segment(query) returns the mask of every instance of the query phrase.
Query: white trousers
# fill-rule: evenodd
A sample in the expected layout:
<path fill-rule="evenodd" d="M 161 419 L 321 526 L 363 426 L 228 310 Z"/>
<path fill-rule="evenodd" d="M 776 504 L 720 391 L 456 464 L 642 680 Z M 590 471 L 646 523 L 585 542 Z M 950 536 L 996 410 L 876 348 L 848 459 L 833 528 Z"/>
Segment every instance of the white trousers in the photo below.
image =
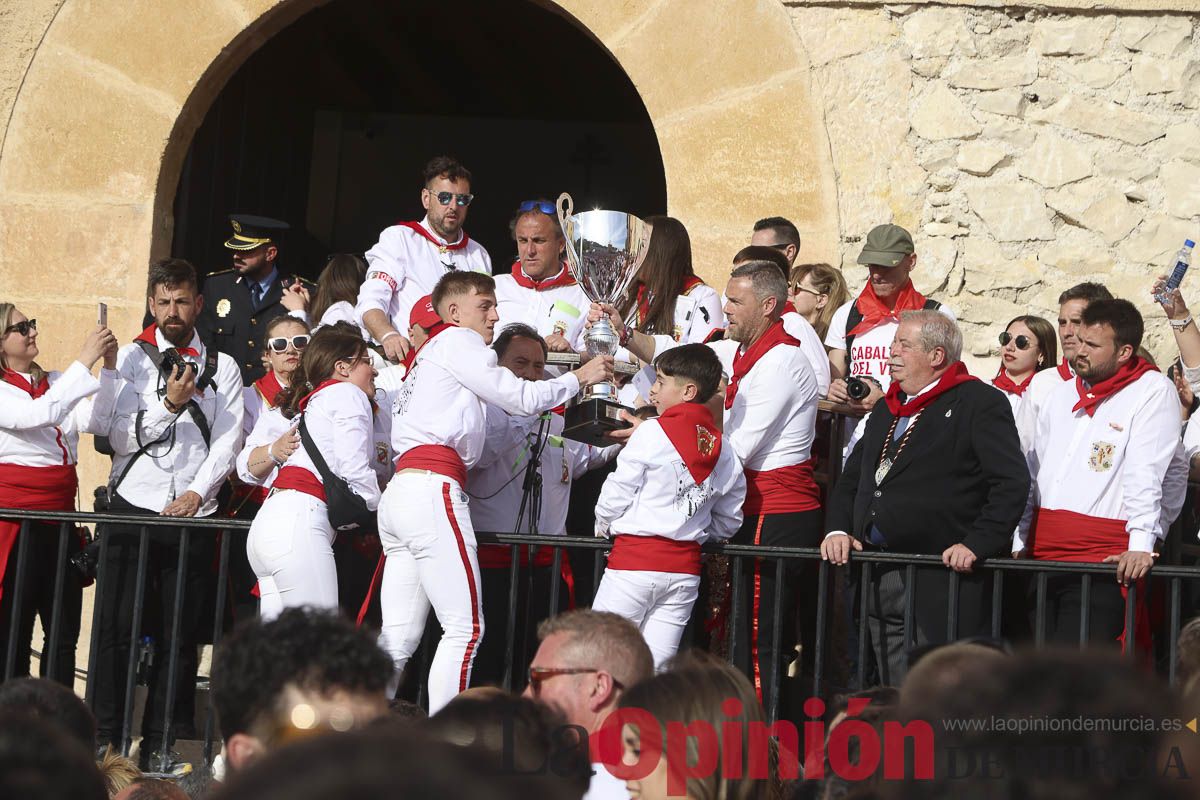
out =
<path fill-rule="evenodd" d="M 594 610 L 612 612 L 633 622 L 640 630 L 653 656 L 656 669 L 660 669 L 667 660 L 674 656 L 698 595 L 699 576 L 681 573 L 635 570 L 617 570 L 606 568 L 592 604 Z"/>
<path fill-rule="evenodd" d="M 259 582 L 261 617 L 272 620 L 288 607 L 310 606 L 337 610 L 338 606 L 337 572 L 332 547 L 335 535 L 328 519 L 326 505 L 320 500 L 308 494 L 293 490 L 282 490 L 269 495 L 253 521 L 247 541 L 247 556 Z"/>
<path fill-rule="evenodd" d="M 431 664 L 428 686 L 430 716 L 469 686 L 471 671 L 484 626 L 476 540 L 469 514 L 466 494 L 457 482 L 438 474 L 423 473 L 397 473 L 388 484 L 379 507 L 380 538 L 386 557 L 381 589 L 382 618 L 381 645 L 392 657 L 398 675 L 402 672 L 420 642 L 431 605 L 443 632 Z"/>

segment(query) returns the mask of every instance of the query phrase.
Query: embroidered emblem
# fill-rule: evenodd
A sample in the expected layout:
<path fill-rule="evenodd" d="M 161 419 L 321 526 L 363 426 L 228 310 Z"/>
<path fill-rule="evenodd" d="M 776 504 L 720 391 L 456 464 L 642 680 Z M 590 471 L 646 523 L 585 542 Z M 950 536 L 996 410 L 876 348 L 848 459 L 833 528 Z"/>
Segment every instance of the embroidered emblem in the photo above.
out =
<path fill-rule="evenodd" d="M 388 446 L 386 443 L 378 442 L 375 444 L 376 458 L 377 463 L 382 464 L 388 463 Z"/>
<path fill-rule="evenodd" d="M 216 312 L 218 317 L 224 318 L 231 312 L 231 304 L 230 300 L 226 298 L 221 298 L 216 305 Z"/>
<path fill-rule="evenodd" d="M 240 223 L 235 219 L 231 221 L 232 228 L 236 235 L 242 233 L 242 227 Z"/>
<path fill-rule="evenodd" d="M 697 448 L 701 455 L 708 456 L 712 453 L 716 445 L 716 437 L 707 429 L 698 425 L 696 426 L 697 436 Z"/>
<path fill-rule="evenodd" d="M 1115 445 L 1104 442 L 1095 442 L 1092 444 L 1091 455 L 1089 462 L 1089 467 L 1092 471 L 1101 472 L 1105 472 L 1111 469 L 1113 465 L 1113 458 L 1115 450 Z"/>
<path fill-rule="evenodd" d="M 555 335 L 565 337 L 567 329 L 565 322 L 556 320 L 553 324 L 551 335 Z"/>

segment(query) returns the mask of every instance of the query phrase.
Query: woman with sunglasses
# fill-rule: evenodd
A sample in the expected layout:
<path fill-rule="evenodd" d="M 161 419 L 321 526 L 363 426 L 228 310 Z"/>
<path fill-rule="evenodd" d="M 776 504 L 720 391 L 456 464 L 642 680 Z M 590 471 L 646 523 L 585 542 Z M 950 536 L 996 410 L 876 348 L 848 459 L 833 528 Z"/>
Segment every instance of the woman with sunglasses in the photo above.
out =
<path fill-rule="evenodd" d="M 840 270 L 826 263 L 807 263 L 797 265 L 791 270 L 789 284 L 789 300 L 801 316 L 810 323 L 823 342 L 833 315 L 839 307 L 850 299 L 849 292 L 844 276 Z"/>
<path fill-rule="evenodd" d="M 47 372 L 35 361 L 39 354 L 37 323 L 6 302 L 0 304 L 0 507 L 71 512 L 76 507 L 78 442 L 80 432 L 107 434 L 113 412 L 120 378 L 116 371 L 117 341 L 109 329 L 100 325 L 87 335 L 77 360 L 62 372 Z M 42 649 L 41 674 L 69 686 L 74 684 L 75 650 L 80 628 L 82 586 L 72 568 L 65 575 L 57 642 L 48 641 L 59 566 L 59 525 L 31 523 L 22 546 L 28 550 L 16 633 L 11 628 L 13 602 L 16 594 L 19 521 L 0 521 L 0 654 L 5 653 L 11 636 L 18 637 L 16 676 L 29 674 L 34 618 L 40 615 L 46 641 Z M 80 549 L 80 542 L 71 534 L 64 559 Z M 56 646 L 54 675 L 47 675 L 48 654 Z M 99 360 L 104 359 L 99 380 L 90 371 Z"/>
<path fill-rule="evenodd" d="M 378 476 L 371 466 L 377 448 L 372 402 L 375 374 L 364 341 L 350 327 L 339 324 L 318 331 L 305 349 L 288 388 L 283 391 L 278 400 L 283 417 L 290 421 L 303 418 L 311 444 L 324 458 L 330 471 L 344 479 L 372 510 L 377 507 L 381 495 Z M 330 523 L 320 473 L 303 445 L 291 452 L 275 478 L 273 488 L 251 526 L 247 546 L 248 558 L 259 583 L 262 617 L 272 619 L 287 607 L 308 605 L 335 610 L 338 606 L 337 571 L 332 547 L 336 534 Z"/>
<path fill-rule="evenodd" d="M 999 336 L 1001 348 L 1001 365 L 996 376 L 992 381 L 993 386 L 1006 393 L 1015 412 L 1020 401 L 1034 375 L 1043 369 L 1057 365 L 1057 340 L 1054 326 L 1045 319 L 1035 316 L 1021 316 L 1012 320 Z"/>
<path fill-rule="evenodd" d="M 262 358 L 267 373 L 244 389 L 245 401 L 244 432 L 248 438 L 263 413 L 278 406 L 279 394 L 290 385 L 291 376 L 299 364 L 301 356 L 311 337 L 308 324 L 292 316 L 279 316 L 269 322 L 264 335 L 264 350 Z"/>

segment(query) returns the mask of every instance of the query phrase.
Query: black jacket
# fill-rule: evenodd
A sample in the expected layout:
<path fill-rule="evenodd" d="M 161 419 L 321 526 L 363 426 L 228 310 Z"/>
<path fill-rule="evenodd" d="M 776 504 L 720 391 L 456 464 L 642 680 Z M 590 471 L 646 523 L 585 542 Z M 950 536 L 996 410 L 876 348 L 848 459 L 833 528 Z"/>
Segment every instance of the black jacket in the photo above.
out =
<path fill-rule="evenodd" d="M 280 272 L 266 293 L 258 310 L 252 311 L 249 285 L 234 269 L 208 274 L 203 285 L 204 306 L 197 322 L 197 328 L 204 341 L 213 343 L 217 350 L 234 358 L 242 372 L 243 383 L 248 385 L 265 373 L 262 361 L 266 324 L 275 318 L 290 313 L 281 303 L 283 287 L 292 283 L 296 276 Z M 311 294 L 315 294 L 315 286 L 307 281 L 303 281 Z"/>

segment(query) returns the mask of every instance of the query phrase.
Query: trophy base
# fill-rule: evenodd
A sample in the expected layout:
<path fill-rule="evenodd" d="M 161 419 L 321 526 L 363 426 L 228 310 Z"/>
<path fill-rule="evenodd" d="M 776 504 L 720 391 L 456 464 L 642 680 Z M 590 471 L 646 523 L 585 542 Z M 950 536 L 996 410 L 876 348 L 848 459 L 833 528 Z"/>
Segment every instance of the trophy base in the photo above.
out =
<path fill-rule="evenodd" d="M 607 447 L 617 443 L 605 435 L 611 431 L 626 429 L 632 425 L 621 418 L 620 411 L 633 411 L 616 401 L 603 398 L 592 398 L 567 407 L 564 416 L 564 427 L 562 435 L 569 439 L 598 447 Z"/>

